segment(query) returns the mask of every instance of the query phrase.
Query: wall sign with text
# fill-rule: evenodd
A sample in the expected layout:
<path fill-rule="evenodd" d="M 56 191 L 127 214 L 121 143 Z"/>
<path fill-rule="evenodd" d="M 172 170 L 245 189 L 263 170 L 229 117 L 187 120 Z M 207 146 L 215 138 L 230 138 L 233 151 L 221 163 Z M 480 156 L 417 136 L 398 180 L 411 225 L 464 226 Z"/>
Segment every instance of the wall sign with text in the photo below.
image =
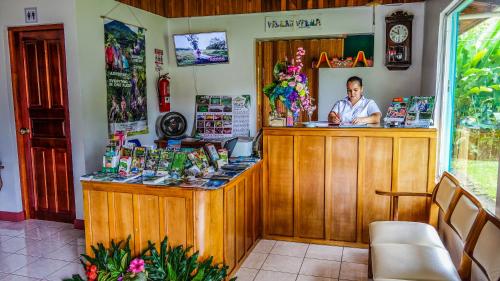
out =
<path fill-rule="evenodd" d="M 314 30 L 321 30 L 322 26 L 322 20 L 321 15 L 294 15 L 290 16 L 266 17 L 265 20 L 265 28 L 266 32 L 284 32 L 291 31 Z"/>

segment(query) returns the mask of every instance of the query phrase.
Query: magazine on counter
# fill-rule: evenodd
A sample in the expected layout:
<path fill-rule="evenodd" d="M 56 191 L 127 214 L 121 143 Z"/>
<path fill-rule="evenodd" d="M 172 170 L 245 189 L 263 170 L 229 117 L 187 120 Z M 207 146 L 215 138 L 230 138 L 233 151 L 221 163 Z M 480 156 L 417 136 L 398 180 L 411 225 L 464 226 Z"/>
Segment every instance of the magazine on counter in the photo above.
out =
<path fill-rule="evenodd" d="M 435 96 L 412 96 L 408 107 L 407 114 L 405 122 L 405 126 L 410 127 L 429 127 L 433 122 L 433 113 L 435 101 Z"/>
<path fill-rule="evenodd" d="M 145 165 L 143 173 L 144 176 L 152 176 L 156 175 L 156 170 L 157 172 L 160 156 L 160 151 L 156 149 L 149 149 L 148 153 L 147 153 Z"/>
<path fill-rule="evenodd" d="M 133 153 L 131 169 L 132 174 L 133 173 L 140 173 L 144 170 L 146 159 L 147 153 L 147 149 L 148 148 L 140 146 L 142 147 L 135 147 Z"/>
<path fill-rule="evenodd" d="M 390 105 L 387 111 L 386 115 L 384 119 L 385 123 L 391 123 L 395 122 L 400 123 L 402 124 L 405 120 L 407 112 L 407 101 L 395 101 L 393 100 Z"/>

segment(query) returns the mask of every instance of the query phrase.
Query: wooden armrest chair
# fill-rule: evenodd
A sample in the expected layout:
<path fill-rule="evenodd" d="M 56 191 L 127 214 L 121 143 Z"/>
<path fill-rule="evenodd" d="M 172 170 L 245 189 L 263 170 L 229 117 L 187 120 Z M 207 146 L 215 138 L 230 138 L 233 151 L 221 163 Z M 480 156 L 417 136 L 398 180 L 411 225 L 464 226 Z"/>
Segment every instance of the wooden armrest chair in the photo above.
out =
<path fill-rule="evenodd" d="M 452 200 L 456 195 L 457 190 L 460 188 L 460 182 L 451 174 L 447 172 L 444 172 L 440 180 L 436 185 L 432 193 L 424 192 L 411 192 L 385 191 L 375 190 L 376 194 L 384 196 L 391 196 L 392 206 L 391 220 L 398 220 L 399 215 L 398 210 L 399 197 L 428 197 L 432 198 L 432 202 L 429 213 L 429 223 L 437 228 L 439 212 L 443 216 L 447 212 Z"/>
<path fill-rule="evenodd" d="M 498 252 L 500 249 L 500 219 L 486 210 L 482 209 L 472 227 L 472 229 L 468 236 L 464 251 L 465 252 L 463 265 L 464 271 L 470 274 L 463 276 L 463 280 L 472 280 L 470 281 L 483 280 L 496 281 L 500 280 L 500 255 Z"/>

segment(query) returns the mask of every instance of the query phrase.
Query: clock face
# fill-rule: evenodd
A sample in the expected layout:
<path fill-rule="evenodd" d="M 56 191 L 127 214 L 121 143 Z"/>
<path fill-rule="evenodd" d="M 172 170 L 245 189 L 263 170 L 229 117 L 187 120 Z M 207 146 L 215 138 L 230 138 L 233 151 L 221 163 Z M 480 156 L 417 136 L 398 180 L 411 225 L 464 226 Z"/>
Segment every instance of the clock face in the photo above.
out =
<path fill-rule="evenodd" d="M 397 25 L 395 25 L 390 29 L 389 34 L 390 39 L 395 43 L 401 43 L 405 41 L 408 37 L 409 34 L 408 29 L 405 25 L 399 24 Z"/>

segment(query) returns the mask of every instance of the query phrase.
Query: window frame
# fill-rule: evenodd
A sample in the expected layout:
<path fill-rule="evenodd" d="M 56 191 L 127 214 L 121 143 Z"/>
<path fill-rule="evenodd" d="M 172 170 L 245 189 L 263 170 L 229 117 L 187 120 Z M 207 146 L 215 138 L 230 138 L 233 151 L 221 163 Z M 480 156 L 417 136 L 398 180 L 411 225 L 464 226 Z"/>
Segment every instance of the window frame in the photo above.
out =
<path fill-rule="evenodd" d="M 435 119 L 439 134 L 438 139 L 438 148 L 437 163 L 438 163 L 436 179 L 445 171 L 450 171 L 452 153 L 451 152 L 452 143 L 454 115 L 453 116 L 454 106 L 453 102 L 454 97 L 456 78 L 456 47 L 458 40 L 458 22 L 460 12 L 475 0 L 453 0 L 440 14 L 437 55 L 436 84 L 435 90 L 436 102 L 436 108 Z M 500 217 L 500 165 L 499 165 L 497 181 L 497 192 L 495 214 Z M 500 154 L 498 162 L 500 163 Z"/>

